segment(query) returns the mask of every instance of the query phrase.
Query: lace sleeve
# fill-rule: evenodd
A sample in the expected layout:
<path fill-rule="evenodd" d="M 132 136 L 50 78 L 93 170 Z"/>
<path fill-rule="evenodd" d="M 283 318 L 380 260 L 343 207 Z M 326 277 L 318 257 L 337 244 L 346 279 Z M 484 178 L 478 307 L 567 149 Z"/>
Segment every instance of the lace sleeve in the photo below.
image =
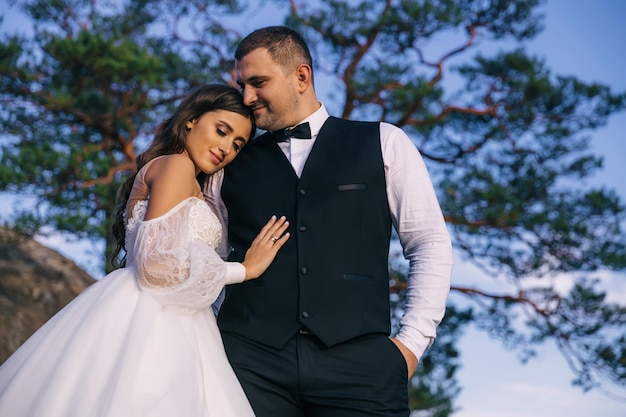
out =
<path fill-rule="evenodd" d="M 137 221 L 133 246 L 134 262 L 139 286 L 152 295 L 160 302 L 166 306 L 189 312 L 209 308 L 218 296 L 225 283 L 226 271 L 226 263 L 215 253 L 215 248 L 221 236 L 221 228 L 218 221 L 203 201 L 195 198 L 184 201 L 163 216 L 147 221 Z"/>

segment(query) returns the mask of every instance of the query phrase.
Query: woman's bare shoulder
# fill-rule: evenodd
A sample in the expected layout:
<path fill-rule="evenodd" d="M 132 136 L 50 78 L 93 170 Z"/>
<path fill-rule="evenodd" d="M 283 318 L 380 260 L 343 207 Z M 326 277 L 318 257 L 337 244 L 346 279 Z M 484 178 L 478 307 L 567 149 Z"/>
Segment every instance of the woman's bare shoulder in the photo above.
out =
<path fill-rule="evenodd" d="M 185 154 L 172 154 L 155 161 L 146 173 L 145 178 L 150 190 L 150 195 L 148 209 L 146 216 L 147 219 L 157 217 L 165 213 L 182 201 L 190 197 L 197 196 L 198 189 L 193 162 Z"/>
<path fill-rule="evenodd" d="M 149 174 L 156 175 L 172 170 L 183 170 L 183 173 L 188 172 L 193 175 L 194 169 L 194 165 L 190 158 L 183 154 L 170 154 L 159 157 L 154 160 L 146 173 L 147 177 Z"/>

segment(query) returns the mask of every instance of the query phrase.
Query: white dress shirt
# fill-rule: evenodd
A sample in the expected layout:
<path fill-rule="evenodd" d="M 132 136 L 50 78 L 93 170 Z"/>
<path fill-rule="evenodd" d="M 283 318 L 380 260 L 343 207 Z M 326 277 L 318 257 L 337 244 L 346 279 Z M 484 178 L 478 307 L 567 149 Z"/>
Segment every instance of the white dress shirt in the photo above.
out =
<path fill-rule="evenodd" d="M 380 135 L 388 201 L 394 227 L 398 234 L 404 256 L 409 262 L 409 270 L 405 312 L 400 323 L 400 329 L 396 337 L 420 359 L 424 352 L 432 343 L 436 335 L 436 329 L 443 316 L 450 285 L 450 277 L 453 263 L 451 242 L 440 207 L 424 162 L 418 150 L 401 128 L 387 123 L 380 123 Z M 322 125 L 329 116 L 323 104 L 318 110 L 302 122 L 309 122 L 312 135 L 312 139 L 293 139 L 278 144 L 290 162 L 299 178 Z M 220 170 L 209 178 L 204 189 L 205 199 L 226 225 L 228 220 L 228 214 L 220 194 L 224 171 Z M 221 254 L 225 256 L 227 248 L 225 240 L 220 247 Z"/>

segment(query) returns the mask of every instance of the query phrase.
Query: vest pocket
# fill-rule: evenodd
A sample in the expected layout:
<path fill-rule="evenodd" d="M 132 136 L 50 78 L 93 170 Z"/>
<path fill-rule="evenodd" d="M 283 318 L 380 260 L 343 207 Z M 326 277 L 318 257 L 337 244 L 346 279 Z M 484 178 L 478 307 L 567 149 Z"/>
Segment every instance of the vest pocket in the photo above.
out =
<path fill-rule="evenodd" d="M 363 190 L 367 189 L 367 184 L 363 183 L 357 183 L 353 184 L 343 184 L 338 186 L 338 190 L 341 191 L 359 190 Z"/>
<path fill-rule="evenodd" d="M 346 280 L 353 281 L 373 281 L 375 277 L 368 275 L 356 274 L 348 273 L 344 273 L 342 277 Z"/>

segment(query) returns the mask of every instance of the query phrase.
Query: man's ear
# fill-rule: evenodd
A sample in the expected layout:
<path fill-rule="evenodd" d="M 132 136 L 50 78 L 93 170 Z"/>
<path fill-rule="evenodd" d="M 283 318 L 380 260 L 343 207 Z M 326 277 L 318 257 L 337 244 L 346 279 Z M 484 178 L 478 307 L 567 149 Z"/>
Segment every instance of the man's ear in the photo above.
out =
<path fill-rule="evenodd" d="M 309 66 L 305 64 L 300 64 L 296 70 L 297 81 L 298 83 L 299 91 L 302 92 L 311 86 L 312 82 L 312 71 Z"/>

